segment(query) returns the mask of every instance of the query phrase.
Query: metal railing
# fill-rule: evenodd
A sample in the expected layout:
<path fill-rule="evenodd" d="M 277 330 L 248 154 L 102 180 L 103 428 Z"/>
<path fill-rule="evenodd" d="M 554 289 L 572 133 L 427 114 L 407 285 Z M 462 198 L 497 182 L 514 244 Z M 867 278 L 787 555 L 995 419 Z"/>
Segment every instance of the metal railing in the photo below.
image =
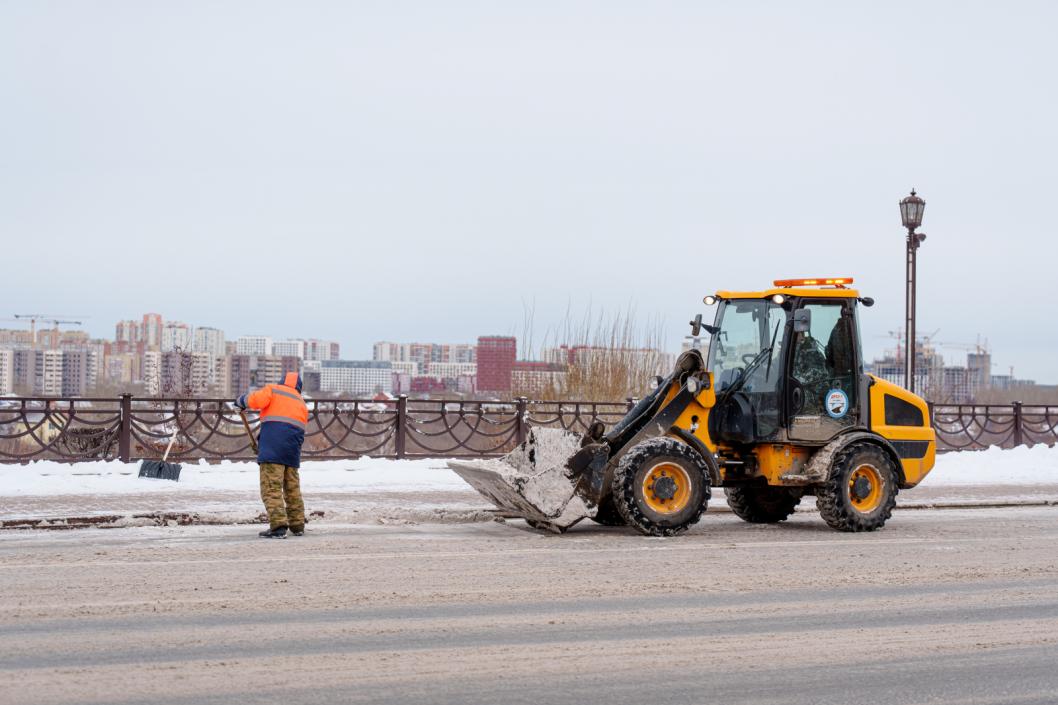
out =
<path fill-rule="evenodd" d="M 126 394 L 119 398 L 93 399 L 45 398 L 7 398 L 0 401 L 0 463 L 16 463 L 42 459 L 66 461 L 111 460 L 131 461 L 161 457 L 172 435 L 177 434 L 169 458 L 176 460 L 250 460 L 254 457 L 241 420 L 226 399 L 136 399 Z M 515 400 L 507 403 L 454 400 L 413 400 L 403 397 L 381 401 L 358 399 L 308 400 L 309 419 L 302 456 L 306 459 L 349 459 L 367 455 L 386 458 L 487 457 L 504 454 L 526 439 L 530 425 L 584 431 L 596 419 L 611 426 L 626 414 L 632 403 Z M 253 427 L 258 424 L 256 412 L 247 411 Z"/>
<path fill-rule="evenodd" d="M 633 402 L 537 401 L 522 398 L 508 402 L 448 400 L 413 400 L 403 397 L 381 401 L 358 399 L 310 400 L 304 459 L 349 459 L 367 455 L 386 458 L 483 457 L 502 455 L 526 439 L 530 425 L 585 431 L 596 419 L 611 427 L 630 409 Z M 160 457 L 175 431 L 176 436 L 170 458 L 181 461 L 253 460 L 253 454 L 241 421 L 225 399 L 138 399 L 128 395 L 117 398 L 85 399 L 57 398 L 0 398 L 0 463 L 18 463 L 41 459 L 66 461 L 111 460 L 133 461 Z M 930 405 L 940 451 L 974 450 L 996 445 L 1006 448 L 1023 445 L 1058 443 L 1058 406 L 1014 405 Z M 256 415 L 248 411 L 255 426 Z"/>
<path fill-rule="evenodd" d="M 1050 446 L 1058 442 L 1058 406 L 1034 405 L 1016 402 L 1008 405 L 977 405 L 971 404 L 945 405 L 930 405 L 932 424 L 937 434 L 938 449 L 942 451 L 979 450 L 994 446 L 1010 448 L 1022 445 L 1044 444 Z"/>

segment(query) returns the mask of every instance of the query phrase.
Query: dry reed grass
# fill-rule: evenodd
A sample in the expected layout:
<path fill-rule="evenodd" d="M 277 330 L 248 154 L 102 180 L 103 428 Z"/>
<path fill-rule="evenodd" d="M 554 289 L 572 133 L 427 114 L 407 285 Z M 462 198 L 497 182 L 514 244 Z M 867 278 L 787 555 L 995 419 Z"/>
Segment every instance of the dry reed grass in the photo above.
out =
<path fill-rule="evenodd" d="M 640 397 L 650 390 L 653 376 L 667 374 L 673 362 L 673 355 L 662 352 L 665 331 L 659 320 L 640 321 L 632 307 L 613 314 L 588 308 L 582 315 L 575 317 L 569 308 L 561 323 L 545 334 L 539 350 L 534 347 L 534 309 L 526 307 L 523 335 L 527 351 L 550 362 L 568 363 L 565 375 L 553 375 L 547 383 L 514 390 L 514 396 L 526 396 L 544 401 L 558 400 L 623 401 L 630 397 Z M 561 361 L 556 358 L 558 351 L 567 352 L 568 357 Z"/>

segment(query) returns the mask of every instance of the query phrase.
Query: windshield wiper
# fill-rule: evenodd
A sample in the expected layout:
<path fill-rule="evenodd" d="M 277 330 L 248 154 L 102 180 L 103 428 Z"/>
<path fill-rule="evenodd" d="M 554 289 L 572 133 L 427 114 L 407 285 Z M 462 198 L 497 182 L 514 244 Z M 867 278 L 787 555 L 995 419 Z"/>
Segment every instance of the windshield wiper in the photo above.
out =
<path fill-rule="evenodd" d="M 774 348 L 775 342 L 777 335 L 778 330 L 782 322 L 781 321 L 776 324 L 768 349 L 769 351 Z M 766 381 L 770 376 L 770 370 L 772 362 L 772 358 L 769 354 L 768 363 L 768 367 L 766 368 L 765 379 Z"/>

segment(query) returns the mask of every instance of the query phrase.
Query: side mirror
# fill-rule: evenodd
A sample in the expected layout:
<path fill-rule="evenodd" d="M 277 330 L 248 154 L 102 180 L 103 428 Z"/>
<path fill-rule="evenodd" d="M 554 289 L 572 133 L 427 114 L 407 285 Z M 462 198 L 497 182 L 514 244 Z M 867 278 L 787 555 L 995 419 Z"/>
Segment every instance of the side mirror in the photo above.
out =
<path fill-rule="evenodd" d="M 793 329 L 795 333 L 804 333 L 809 332 L 811 325 L 811 310 L 802 308 L 794 311 L 793 318 Z"/>
<path fill-rule="evenodd" d="M 702 314 L 700 313 L 695 316 L 695 318 L 688 323 L 691 325 L 692 333 L 692 337 L 698 337 L 700 334 L 703 325 L 702 320 Z"/>

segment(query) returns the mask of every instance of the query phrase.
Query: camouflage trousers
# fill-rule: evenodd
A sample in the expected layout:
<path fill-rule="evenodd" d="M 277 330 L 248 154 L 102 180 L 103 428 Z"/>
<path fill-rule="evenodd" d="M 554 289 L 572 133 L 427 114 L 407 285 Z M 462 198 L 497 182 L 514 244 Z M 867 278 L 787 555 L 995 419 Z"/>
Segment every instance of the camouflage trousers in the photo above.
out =
<path fill-rule="evenodd" d="M 298 468 L 271 463 L 261 463 L 260 468 L 260 483 L 261 495 L 268 516 L 270 528 L 287 527 L 296 531 L 303 530 L 305 523 L 304 505 L 301 493 Z"/>

